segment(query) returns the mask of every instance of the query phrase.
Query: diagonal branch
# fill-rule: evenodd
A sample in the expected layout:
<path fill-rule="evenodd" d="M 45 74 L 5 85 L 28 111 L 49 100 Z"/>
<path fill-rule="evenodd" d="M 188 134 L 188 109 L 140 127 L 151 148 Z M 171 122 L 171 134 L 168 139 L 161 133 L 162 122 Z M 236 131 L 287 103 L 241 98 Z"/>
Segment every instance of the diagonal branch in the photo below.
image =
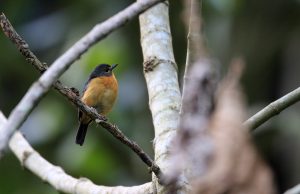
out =
<path fill-rule="evenodd" d="M 207 52 L 204 43 L 203 39 L 204 39 L 202 32 L 202 19 L 201 14 L 202 4 L 202 0 L 183 0 L 184 2 L 184 22 L 187 33 L 187 52 L 185 70 L 185 77 L 191 65 L 192 65 L 200 58 L 198 57 L 203 57 L 207 56 Z"/>
<path fill-rule="evenodd" d="M 284 194 L 299 194 L 300 192 L 300 184 L 297 185 L 291 188 L 284 192 Z"/>
<path fill-rule="evenodd" d="M 282 97 L 275 101 L 271 103 L 267 106 L 244 122 L 244 125 L 248 128 L 253 131 L 258 127 L 268 120 L 274 116 L 278 115 L 280 112 L 299 101 L 300 101 L 300 87 Z"/>
<path fill-rule="evenodd" d="M 190 182 L 191 182 L 202 175 L 208 167 L 207 160 L 212 153 L 213 153 L 211 137 L 208 136 L 208 125 L 214 105 L 213 101 L 215 89 L 217 84 L 216 73 L 214 67 L 213 61 L 208 55 L 203 39 L 201 9 L 202 0 L 184 0 L 184 23 L 188 34 L 187 39 L 188 43 L 182 93 L 182 104 L 180 112 L 180 120 L 179 129 L 174 144 L 172 152 L 172 158 L 173 164 L 171 167 L 172 171 L 168 176 L 167 182 L 170 182 L 170 191 L 174 192 L 177 190 L 187 189 L 188 187 L 183 184 L 186 178 Z M 180 161 L 180 158 L 185 158 L 185 160 Z"/>
<path fill-rule="evenodd" d="M 114 187 L 100 186 L 96 185 L 89 180 L 84 178 L 77 179 L 65 173 L 61 167 L 53 165 L 43 158 L 37 151 L 33 149 L 20 132 L 15 132 L 9 142 L 9 146 L 12 151 L 17 157 L 23 166 L 24 166 L 44 181 L 48 183 L 52 186 L 58 191 L 65 193 L 75 193 L 79 194 L 88 193 L 105 193 L 109 194 L 118 193 L 122 194 L 123 193 L 152 193 L 152 188 L 153 188 L 151 183 L 146 183 L 142 185 L 137 186 L 127 187 L 120 186 Z M 0 110 L 0 127 L 2 127 L 7 121 Z"/>
<path fill-rule="evenodd" d="M 111 133 L 115 138 L 119 139 L 122 143 L 126 145 L 136 153 L 142 160 L 142 161 L 148 165 L 151 171 L 153 171 L 159 178 L 161 173 L 160 169 L 146 153 L 133 141 L 128 138 L 119 130 L 117 126 L 110 123 L 106 121 L 106 118 L 100 115 L 94 110 L 84 104 L 77 96 L 76 92 L 70 88 L 63 86 L 59 81 L 53 82 L 53 87 L 68 99 L 74 105 L 90 116 L 92 119 L 99 121 L 99 124 Z M 26 59 L 29 62 L 38 70 L 42 73 L 48 69 L 47 65 L 39 61 L 35 55 L 31 52 L 28 45 L 25 40 L 24 40 L 19 36 L 5 16 L 4 14 L 0 14 L 0 23 L 3 30 L 7 37 L 17 46 L 19 50 Z M 5 146 L 5 141 L 8 141 L 8 137 L 12 134 L 6 134 L 7 130 L 1 129 L 0 128 L 2 136 L 0 136 L 0 140 L 2 137 L 4 140 L 0 142 L 0 151 L 1 147 Z M 12 125 L 7 124 L 7 127 L 10 127 Z M 15 128 L 18 128 L 18 125 L 14 125 Z M 17 111 L 16 116 L 19 116 Z M 22 118 L 25 119 L 26 117 Z"/>

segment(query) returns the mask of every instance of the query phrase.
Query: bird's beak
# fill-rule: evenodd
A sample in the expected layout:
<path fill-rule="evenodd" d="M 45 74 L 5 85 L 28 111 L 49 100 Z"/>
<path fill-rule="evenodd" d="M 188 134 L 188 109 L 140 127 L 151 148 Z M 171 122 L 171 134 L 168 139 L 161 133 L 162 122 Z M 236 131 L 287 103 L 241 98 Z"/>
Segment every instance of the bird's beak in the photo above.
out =
<path fill-rule="evenodd" d="M 113 64 L 110 69 L 111 69 L 111 71 L 116 67 L 119 65 L 117 64 Z"/>

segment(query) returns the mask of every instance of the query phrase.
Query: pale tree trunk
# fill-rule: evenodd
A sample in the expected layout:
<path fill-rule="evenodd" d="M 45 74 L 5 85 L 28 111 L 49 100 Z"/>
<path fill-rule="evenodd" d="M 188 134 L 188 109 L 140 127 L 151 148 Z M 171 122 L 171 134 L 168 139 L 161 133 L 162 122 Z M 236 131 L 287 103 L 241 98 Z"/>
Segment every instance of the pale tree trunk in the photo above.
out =
<path fill-rule="evenodd" d="M 178 82 L 177 71 L 177 66 L 174 59 L 169 21 L 168 6 L 168 2 L 158 4 L 141 15 L 140 16 L 141 43 L 144 59 L 144 72 L 147 84 L 149 99 L 149 105 L 152 115 L 155 134 L 154 145 L 155 161 L 160 167 L 163 173 L 170 167 L 170 162 L 169 157 L 171 141 L 175 135 L 179 125 L 179 113 L 181 100 L 181 96 Z M 157 179 L 153 175 L 153 181 L 155 182 L 156 188 L 158 193 L 164 193 L 164 187 L 157 183 Z"/>

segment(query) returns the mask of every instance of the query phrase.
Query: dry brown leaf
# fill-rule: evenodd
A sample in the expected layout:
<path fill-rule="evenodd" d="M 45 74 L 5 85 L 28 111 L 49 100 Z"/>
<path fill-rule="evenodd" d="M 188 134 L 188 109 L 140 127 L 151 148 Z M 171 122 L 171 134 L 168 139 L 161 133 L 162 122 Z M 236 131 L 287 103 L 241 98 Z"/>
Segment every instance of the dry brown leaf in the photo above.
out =
<path fill-rule="evenodd" d="M 271 194 L 275 193 L 271 171 L 261 158 L 253 146 L 249 135 L 246 129 L 243 128 L 242 123 L 245 119 L 245 107 L 243 95 L 239 86 L 238 82 L 241 72 L 241 66 L 239 61 L 236 61 L 228 75 L 222 82 L 217 94 L 216 108 L 213 114 L 209 127 L 211 136 L 214 146 L 214 156 L 212 157 L 206 174 L 196 180 L 192 183 L 193 193 L 206 194 L 220 194 L 224 193 L 229 194 Z"/>

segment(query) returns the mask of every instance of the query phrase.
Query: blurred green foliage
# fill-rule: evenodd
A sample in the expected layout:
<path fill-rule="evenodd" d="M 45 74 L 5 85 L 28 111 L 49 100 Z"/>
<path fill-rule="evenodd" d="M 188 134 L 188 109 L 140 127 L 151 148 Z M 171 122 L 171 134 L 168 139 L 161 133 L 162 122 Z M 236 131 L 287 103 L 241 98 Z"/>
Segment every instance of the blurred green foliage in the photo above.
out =
<path fill-rule="evenodd" d="M 249 115 L 257 111 L 270 102 L 299 86 L 300 58 L 300 0 L 253 1 L 221 0 L 213 0 L 203 2 L 204 28 L 207 44 L 212 56 L 217 59 L 222 75 L 233 57 L 243 56 L 247 65 L 242 81 L 249 104 Z M 146 167 L 135 154 L 100 127 L 91 126 L 83 147 L 77 146 L 74 141 L 77 128 L 77 110 L 65 99 L 52 89 L 32 113 L 21 129 L 33 147 L 52 163 L 63 167 L 68 174 L 77 177 L 87 177 L 97 184 L 106 185 L 133 185 L 143 183 L 151 179 Z M 81 89 L 92 69 L 99 63 L 120 63 L 115 73 L 119 81 L 120 91 L 118 101 L 109 117 L 110 121 L 117 124 L 123 132 L 142 146 L 152 156 L 152 142 L 154 135 L 142 67 L 143 60 L 139 40 L 138 18 L 124 26 L 93 47 L 64 74 L 61 79 L 67 86 Z M 103 21 L 127 6 L 134 1 L 79 0 L 75 1 L 40 1 L 36 0 L 20 1 L 1 0 L 0 11 L 4 12 L 19 33 L 28 43 L 33 52 L 42 60 L 50 64 L 97 23 Z M 296 152 L 300 147 L 299 140 L 300 136 L 299 105 L 295 105 L 261 127 L 254 135 L 255 140 L 263 155 L 273 167 L 280 191 L 299 183 L 300 154 Z M 29 86 L 39 77 L 39 73 L 27 63 L 14 46 L 1 32 L 0 34 L 0 109 L 7 116 L 26 92 Z M 9 151 L 0 162 L 0 194 L 47 193 L 57 193 L 51 186 L 47 185 L 34 175 L 22 168 L 16 158 Z M 182 20 L 182 1 L 172 1 L 170 4 L 171 26 L 175 56 L 181 76 L 183 72 L 186 50 L 186 37 Z"/>

